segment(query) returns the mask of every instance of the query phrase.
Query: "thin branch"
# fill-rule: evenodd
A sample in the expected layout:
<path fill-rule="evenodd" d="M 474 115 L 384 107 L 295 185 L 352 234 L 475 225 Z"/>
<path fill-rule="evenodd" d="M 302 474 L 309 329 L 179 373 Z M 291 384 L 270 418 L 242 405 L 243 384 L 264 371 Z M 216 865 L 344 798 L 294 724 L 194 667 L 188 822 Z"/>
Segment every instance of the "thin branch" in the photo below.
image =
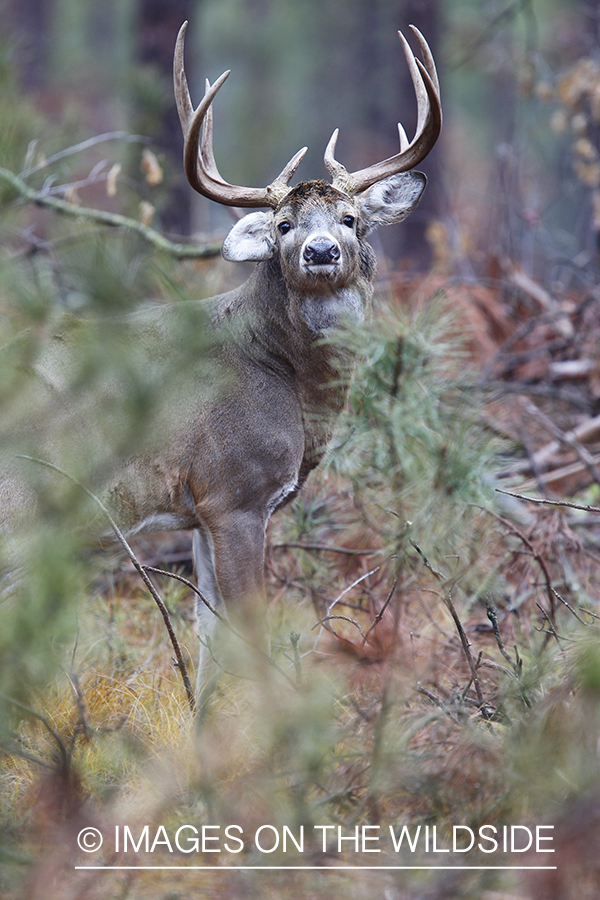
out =
<path fill-rule="evenodd" d="M 536 498 L 509 491 L 504 489 L 496 488 L 496 492 L 510 496 L 522 500 L 542 505 L 547 505 L 563 507 L 575 509 L 582 511 L 589 512 L 600 513 L 600 507 L 576 504 L 568 501 L 543 498 Z"/>
<path fill-rule="evenodd" d="M 459 724 L 459 719 L 455 712 L 448 707 L 444 702 L 437 697 L 430 691 L 418 683 L 416 689 L 417 693 L 423 695 L 433 703 L 437 707 L 452 719 L 455 723 Z"/>
<path fill-rule="evenodd" d="M 363 639 L 363 644 L 366 639 L 366 636 L 362 628 L 359 623 L 347 616 L 341 615 L 327 615 L 317 621 L 311 630 L 315 630 L 319 625 L 324 626 L 326 622 L 333 620 L 342 620 L 354 625 L 360 633 Z M 336 637 L 338 636 L 333 629 L 329 629 Z"/>
<path fill-rule="evenodd" d="M 490 620 L 497 645 L 503 657 L 508 661 L 512 668 L 514 674 L 518 676 L 520 672 L 520 668 L 519 664 L 515 662 L 507 651 L 501 637 L 498 620 L 497 611 L 495 607 L 490 603 L 486 603 L 486 611 L 488 619 Z"/>
<path fill-rule="evenodd" d="M 553 588 L 553 593 L 557 600 L 564 605 L 579 622 L 586 627 L 590 627 L 591 623 L 586 622 L 568 602 Z M 584 612 L 590 616 L 593 620 L 597 620 L 599 617 L 587 609 L 583 609 Z"/>
<path fill-rule="evenodd" d="M 550 607 L 551 619 L 554 625 L 556 611 L 554 591 L 546 562 L 543 556 L 537 551 L 532 543 L 526 535 L 513 523 L 492 510 L 480 506 L 478 507 L 486 512 L 498 521 L 511 532 L 520 539 L 530 552 L 542 570 L 546 585 L 546 591 L 548 596 Z M 507 494 L 525 500 L 530 499 L 516 494 L 496 488 L 498 492 Z M 549 503 L 554 503 L 554 501 L 546 501 Z"/>
<path fill-rule="evenodd" d="M 444 575 L 440 572 L 434 568 L 422 550 L 415 542 L 411 540 L 410 542 L 421 558 L 422 561 L 426 568 L 440 581 L 444 581 Z"/>
<path fill-rule="evenodd" d="M 370 576 L 374 574 L 378 571 L 380 567 L 378 566 L 373 569 L 359 577 L 351 584 L 342 591 L 338 596 L 330 605 L 328 608 L 327 614 L 329 615 L 334 607 L 346 594 L 360 583 Z"/>
<path fill-rule="evenodd" d="M 132 218 L 102 210 L 79 206 L 49 195 L 47 192 L 35 190 L 27 185 L 21 178 L 5 168 L 0 168 L 0 178 L 12 187 L 23 200 L 41 206 L 49 207 L 57 212 L 108 226 L 121 228 L 139 235 L 156 248 L 179 259 L 199 259 L 219 256 L 221 244 L 216 243 L 193 246 L 170 241 L 154 229 Z"/>
<path fill-rule="evenodd" d="M 202 593 L 193 582 L 178 574 L 171 571 L 145 565 L 141 567 L 147 572 L 150 572 L 168 577 L 181 582 L 194 592 L 215 617 L 224 625 L 228 628 L 230 632 L 261 656 L 295 687 L 293 680 L 277 664 L 265 651 L 255 645 L 250 641 L 230 623 L 226 616 L 224 616 L 206 599 Z"/>
<path fill-rule="evenodd" d="M 457 60 L 450 61 L 450 69 L 457 70 L 464 66 L 474 57 L 484 44 L 490 41 L 494 36 L 497 29 L 503 26 L 517 16 L 521 11 L 525 10 L 530 6 L 531 0 L 515 0 L 493 18 L 467 46 Z"/>
<path fill-rule="evenodd" d="M 479 706 L 482 711 L 484 711 L 484 699 L 477 673 L 477 665 L 473 657 L 470 649 L 471 645 L 467 637 L 452 600 L 449 592 L 443 599 L 443 600 L 451 615 L 455 624 L 463 649 L 464 654 L 467 660 L 471 674 L 472 681 L 476 692 Z"/>
<path fill-rule="evenodd" d="M 342 598 L 356 586 L 370 576 L 376 573 L 381 567 L 377 566 L 357 579 L 340 593 L 337 598 L 332 601 L 328 606 L 326 615 L 316 623 L 315 627 L 320 624 L 321 628 L 315 640 L 312 652 L 316 651 L 317 646 L 324 628 L 337 636 L 334 630 L 326 624 L 329 619 L 332 618 L 331 613 L 336 604 L 340 602 Z M 362 630 L 358 624 L 354 620 L 348 619 L 353 624 L 360 630 L 364 637 Z M 340 616 L 339 618 L 344 618 Z"/>
<path fill-rule="evenodd" d="M 173 629 L 169 613 L 167 608 L 144 568 L 138 559 L 110 513 L 100 499 L 84 485 L 72 476 L 50 462 L 29 456 L 22 455 L 18 457 L 25 459 L 46 467 L 58 473 L 79 487 L 86 495 L 90 497 L 103 512 L 111 526 L 118 540 L 155 601 L 161 613 L 171 641 L 190 707 L 192 712 L 196 711 L 194 695 L 180 645 Z"/>
<path fill-rule="evenodd" d="M 461 643 L 471 674 L 472 681 L 476 692 L 480 710 L 485 714 L 484 706 L 485 702 L 481 689 L 477 673 L 477 665 L 474 660 L 470 648 L 471 646 L 455 608 L 452 600 L 450 590 L 448 593 L 443 595 L 442 599 L 448 610 L 455 624 Z M 412 545 L 418 553 L 424 564 L 439 581 L 445 581 L 443 574 L 434 568 L 422 550 L 415 542 L 411 540 Z"/>
<path fill-rule="evenodd" d="M 11 744 L 1 739 L 0 740 L 0 748 L 6 755 L 18 757 L 50 771 L 54 772 L 56 767 L 24 750 L 16 744 Z"/>
<path fill-rule="evenodd" d="M 369 555 L 373 555 L 384 552 L 379 549 L 364 549 L 362 550 L 315 543 L 309 544 L 298 542 L 285 542 L 272 545 L 272 549 L 282 549 L 295 548 L 302 549 L 306 551 L 317 551 L 332 552 L 354 556 Z"/>
<path fill-rule="evenodd" d="M 62 766 L 65 772 L 69 765 L 70 757 L 64 743 L 60 736 L 50 724 L 46 717 L 29 706 L 20 701 L 1 692 L 0 693 L 0 698 L 6 702 L 24 711 L 31 717 L 36 719 L 42 723 L 54 740 L 60 752 Z M 32 761 L 44 765 L 42 762 L 32 757 L 27 757 Z"/>
<path fill-rule="evenodd" d="M 122 140 L 129 143 L 134 142 L 148 144 L 152 142 L 149 138 L 141 135 L 133 135 L 124 131 L 114 131 L 95 136 L 72 146 L 64 149 L 48 157 L 44 158 L 41 162 L 34 166 L 27 168 L 20 173 L 19 178 L 25 178 L 36 172 L 41 170 L 62 159 L 88 149 L 99 144 L 112 140 Z M 32 142 L 28 150 L 28 157 L 32 155 L 32 152 L 37 142 Z"/>
<path fill-rule="evenodd" d="M 387 607 L 389 604 L 396 590 L 398 578 L 396 578 L 390 591 L 381 609 L 377 614 L 364 635 L 363 642 L 365 642 L 369 634 L 381 620 Z"/>
<path fill-rule="evenodd" d="M 548 624 L 550 630 L 548 632 L 542 628 L 536 629 L 548 636 L 554 637 L 560 645 L 560 637 L 552 621 L 540 603 L 536 602 L 536 605 L 540 611 L 542 615 L 543 619 L 545 619 Z"/>

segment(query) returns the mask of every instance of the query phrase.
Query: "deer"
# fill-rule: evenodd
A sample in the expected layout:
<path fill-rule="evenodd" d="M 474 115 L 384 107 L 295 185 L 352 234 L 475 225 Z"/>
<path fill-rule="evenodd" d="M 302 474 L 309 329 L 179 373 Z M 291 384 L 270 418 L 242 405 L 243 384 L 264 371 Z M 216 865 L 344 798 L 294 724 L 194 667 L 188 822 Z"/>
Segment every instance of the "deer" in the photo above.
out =
<path fill-rule="evenodd" d="M 417 125 L 411 142 L 399 123 L 400 150 L 394 156 L 352 173 L 334 157 L 339 130 L 334 131 L 323 156 L 331 181 L 311 180 L 290 184 L 307 148 L 299 150 L 275 179 L 263 189 L 237 186 L 224 181 L 216 165 L 213 149 L 213 101 L 230 73 L 226 70 L 212 85 L 207 81 L 204 97 L 194 109 L 184 69 L 185 22 L 178 33 L 174 54 L 174 89 L 184 139 L 183 160 L 185 174 L 192 189 L 210 200 L 235 209 L 253 210 L 239 218 L 226 236 L 221 251 L 225 261 L 256 263 L 248 279 L 239 287 L 210 300 L 213 323 L 227 334 L 215 355 L 214 366 L 223 386 L 198 402 L 198 409 L 168 435 L 150 458 L 146 453 L 127 461 L 105 490 L 106 505 L 126 535 L 169 530 L 191 530 L 193 563 L 198 592 L 196 612 L 200 646 L 195 694 L 200 698 L 210 662 L 210 645 L 218 620 L 215 611 L 225 618 L 254 600 L 265 602 L 265 532 L 271 516 L 294 498 L 325 455 L 347 397 L 355 361 L 354 354 L 343 338 L 345 325 L 364 323 L 371 306 L 377 259 L 365 236 L 376 227 L 401 222 L 415 209 L 426 186 L 426 175 L 414 170 L 436 144 L 442 123 L 439 83 L 431 50 L 419 30 L 411 26 L 423 59 L 415 57 L 405 37 L 398 32 L 417 100 Z"/>

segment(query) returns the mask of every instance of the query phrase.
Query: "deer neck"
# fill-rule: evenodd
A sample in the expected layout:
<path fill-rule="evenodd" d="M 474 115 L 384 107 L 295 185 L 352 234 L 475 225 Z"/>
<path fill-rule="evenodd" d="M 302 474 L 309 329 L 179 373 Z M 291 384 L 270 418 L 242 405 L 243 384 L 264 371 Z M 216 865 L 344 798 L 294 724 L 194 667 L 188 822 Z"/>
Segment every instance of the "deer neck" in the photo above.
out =
<path fill-rule="evenodd" d="M 246 295 L 244 304 L 240 304 L 247 321 L 246 345 L 260 351 L 267 364 L 282 364 L 291 370 L 298 381 L 314 390 L 319 386 L 326 391 L 330 389 L 332 381 L 338 381 L 351 355 L 344 338 L 344 332 L 355 323 L 363 322 L 372 298 L 372 287 L 368 279 L 360 276 L 352 283 L 340 287 L 316 285 L 312 290 L 300 290 L 286 282 L 277 258 L 259 264 L 242 289 Z"/>

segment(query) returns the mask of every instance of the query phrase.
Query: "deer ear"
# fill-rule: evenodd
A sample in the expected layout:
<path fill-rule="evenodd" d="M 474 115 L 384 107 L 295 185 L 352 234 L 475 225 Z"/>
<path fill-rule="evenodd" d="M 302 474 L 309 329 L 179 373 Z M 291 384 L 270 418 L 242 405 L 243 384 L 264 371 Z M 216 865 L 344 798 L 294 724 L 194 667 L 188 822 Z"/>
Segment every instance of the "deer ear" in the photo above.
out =
<path fill-rule="evenodd" d="M 356 200 L 360 207 L 362 220 L 367 232 L 379 226 L 393 224 L 401 221 L 407 217 L 417 205 L 426 185 L 426 176 L 419 172 L 411 171 L 393 175 L 381 181 L 359 194 Z"/>
<path fill-rule="evenodd" d="M 273 212 L 255 212 L 246 215 L 237 222 L 230 231 L 224 241 L 221 252 L 224 259 L 235 262 L 258 261 L 269 259 L 273 256 L 275 249 L 275 243 L 273 233 Z"/>

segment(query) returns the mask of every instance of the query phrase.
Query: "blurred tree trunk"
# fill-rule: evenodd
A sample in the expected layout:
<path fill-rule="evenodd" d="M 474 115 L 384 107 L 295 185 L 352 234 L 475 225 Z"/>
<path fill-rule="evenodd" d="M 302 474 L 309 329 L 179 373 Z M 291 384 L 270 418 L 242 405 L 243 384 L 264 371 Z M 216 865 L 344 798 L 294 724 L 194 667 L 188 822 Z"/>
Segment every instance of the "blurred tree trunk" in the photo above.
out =
<path fill-rule="evenodd" d="M 151 136 L 167 157 L 168 167 L 177 173 L 181 173 L 183 144 L 181 129 L 175 104 L 170 99 L 173 95 L 172 83 L 173 55 L 176 36 L 183 22 L 198 14 L 199 0 L 138 0 L 134 26 L 135 56 L 140 63 L 153 69 L 160 80 L 164 82 L 165 96 L 169 98 L 164 107 L 161 118 Z M 161 211 L 163 230 L 183 235 L 190 233 L 191 193 L 184 179 L 177 177 L 170 192 L 171 198 L 167 207 Z M 193 54 L 189 54 L 190 60 L 185 69 L 192 68 Z"/>
<path fill-rule="evenodd" d="M 22 83 L 27 89 L 34 90 L 44 86 L 47 81 L 47 73 L 49 60 L 50 24 L 53 18 L 54 4 L 51 0 L 8 0 L 4 7 L 6 31 L 16 36 L 19 55 L 18 61 Z"/>
<path fill-rule="evenodd" d="M 355 22 L 351 57 L 356 60 L 353 70 L 353 84 L 348 89 L 355 103 L 360 104 L 359 117 L 365 128 L 364 138 L 357 147 L 362 159 L 355 164 L 360 167 L 373 159 L 382 159 L 398 152 L 396 122 L 401 121 L 410 139 L 416 125 L 416 102 L 412 83 L 396 33 L 400 29 L 415 50 L 417 45 L 408 25 L 415 25 L 424 35 L 438 61 L 440 17 L 439 0 L 373 0 L 369 3 L 355 0 Z M 385 254 L 393 263 L 404 257 L 417 268 L 426 268 L 430 261 L 430 251 L 425 235 L 428 220 L 435 215 L 439 207 L 440 195 L 436 187 L 439 147 L 418 167 L 432 177 L 418 208 L 399 229 L 383 230 L 377 235 Z"/>
<path fill-rule="evenodd" d="M 344 17 L 340 23 L 333 19 L 331 25 L 344 33 L 344 54 L 350 62 L 343 68 L 334 89 L 337 99 L 324 105 L 321 115 L 331 119 L 332 108 L 340 121 L 331 124 L 341 125 L 340 151 L 348 168 L 355 169 L 395 154 L 399 148 L 396 124 L 400 120 L 411 139 L 416 125 L 416 101 L 414 89 L 397 34 L 401 30 L 415 51 L 418 45 L 408 26 L 413 23 L 422 32 L 439 63 L 440 1 L 435 0 L 351 0 L 344 4 Z M 440 205 L 437 171 L 440 146 L 418 167 L 432 177 L 418 209 L 399 228 L 381 229 L 375 238 L 381 245 L 385 256 L 395 263 L 404 257 L 411 266 L 423 269 L 429 265 L 431 254 L 425 235 L 428 220 L 435 215 Z M 349 153 L 345 148 L 344 136 L 348 133 L 343 121 L 354 122 L 355 134 Z M 320 50 L 326 59 L 330 42 L 326 38 Z"/>
<path fill-rule="evenodd" d="M 442 207 L 441 175 L 442 145 L 438 144 L 432 154 L 418 167 L 430 177 L 428 186 L 416 211 L 404 222 L 405 236 L 405 249 L 408 255 L 420 269 L 428 268 L 431 261 L 430 247 L 426 239 L 426 232 L 429 221 L 440 216 Z M 439 0 L 406 0 L 405 5 L 402 29 L 406 36 L 409 32 L 408 25 L 411 24 L 417 27 L 425 37 L 433 53 L 439 67 L 441 62 L 440 41 L 441 17 Z M 442 84 L 442 101 L 443 99 L 443 82 Z"/>

